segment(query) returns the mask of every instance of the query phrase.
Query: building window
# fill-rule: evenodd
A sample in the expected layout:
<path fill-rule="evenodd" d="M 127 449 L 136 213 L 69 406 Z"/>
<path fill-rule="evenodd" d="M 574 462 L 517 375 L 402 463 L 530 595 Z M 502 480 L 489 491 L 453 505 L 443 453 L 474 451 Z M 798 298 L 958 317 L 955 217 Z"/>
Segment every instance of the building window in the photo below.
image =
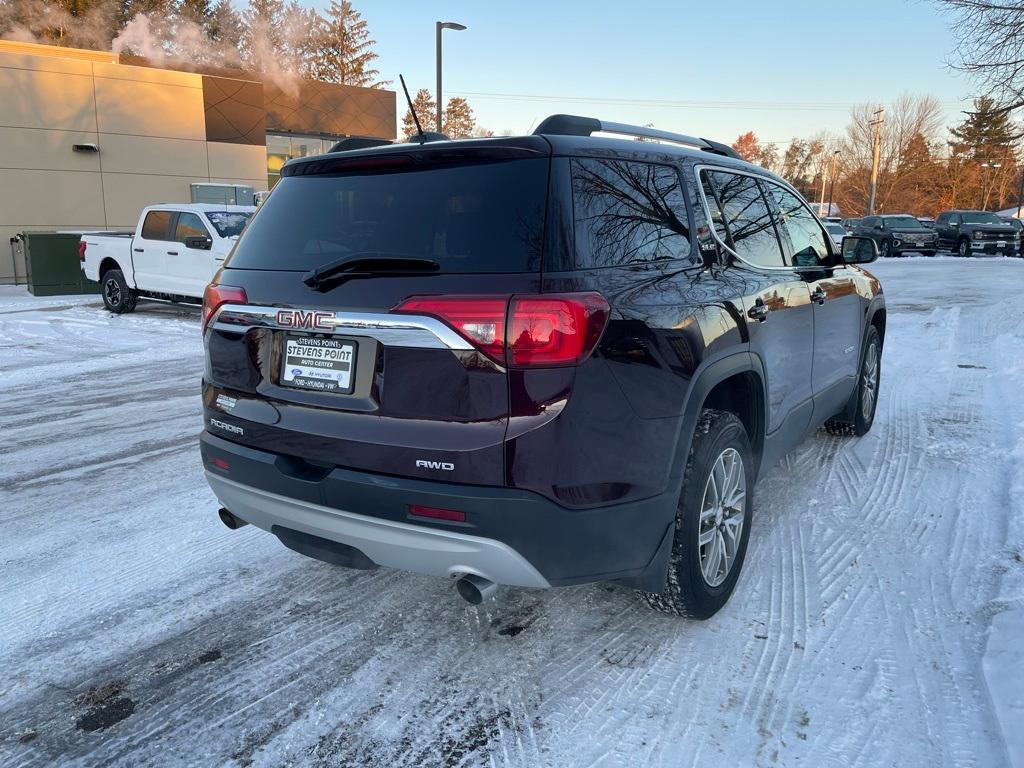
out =
<path fill-rule="evenodd" d="M 325 153 L 338 141 L 343 137 L 325 136 L 327 137 L 268 133 L 266 137 L 268 189 L 272 189 L 280 177 L 280 170 L 287 161 L 294 158 L 310 156 Z"/>

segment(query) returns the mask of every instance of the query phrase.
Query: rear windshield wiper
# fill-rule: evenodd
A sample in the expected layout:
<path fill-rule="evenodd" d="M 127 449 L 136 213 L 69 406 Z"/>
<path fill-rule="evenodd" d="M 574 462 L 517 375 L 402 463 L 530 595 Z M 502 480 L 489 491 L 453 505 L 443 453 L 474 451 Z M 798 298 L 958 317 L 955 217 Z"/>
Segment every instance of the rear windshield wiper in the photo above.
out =
<path fill-rule="evenodd" d="M 333 278 L 377 275 L 378 274 L 414 274 L 438 272 L 441 265 L 435 260 L 423 257 L 375 252 L 365 252 L 357 254 L 350 254 L 319 266 L 303 275 L 303 282 L 314 289 Z"/>

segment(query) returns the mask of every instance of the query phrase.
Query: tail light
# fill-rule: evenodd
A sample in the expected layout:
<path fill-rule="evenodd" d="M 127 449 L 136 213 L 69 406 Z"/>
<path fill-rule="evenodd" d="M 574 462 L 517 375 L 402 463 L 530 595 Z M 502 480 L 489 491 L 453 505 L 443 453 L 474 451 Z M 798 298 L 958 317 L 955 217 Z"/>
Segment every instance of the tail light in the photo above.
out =
<path fill-rule="evenodd" d="M 431 296 L 411 297 L 395 308 L 394 312 L 422 314 L 437 317 L 448 324 L 488 357 L 501 365 L 516 368 L 540 368 L 578 365 L 585 361 L 595 349 L 608 320 L 609 304 L 599 293 L 567 293 L 559 294 L 503 296 Z"/>
<path fill-rule="evenodd" d="M 86 259 L 87 243 L 83 240 L 79 244 L 78 249 L 78 253 L 80 261 L 84 263 Z"/>
<path fill-rule="evenodd" d="M 244 288 L 211 283 L 206 286 L 204 291 L 202 309 L 202 328 L 204 332 L 210 319 L 220 306 L 227 304 L 247 304 L 247 297 Z"/>

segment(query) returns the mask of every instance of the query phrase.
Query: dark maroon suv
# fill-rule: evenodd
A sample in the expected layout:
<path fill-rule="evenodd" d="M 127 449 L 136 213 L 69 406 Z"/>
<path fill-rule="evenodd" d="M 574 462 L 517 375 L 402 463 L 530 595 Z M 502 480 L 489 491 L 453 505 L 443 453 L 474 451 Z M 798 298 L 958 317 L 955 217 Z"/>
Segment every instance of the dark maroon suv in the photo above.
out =
<path fill-rule="evenodd" d="M 226 525 L 257 524 L 300 553 L 352 568 L 392 567 L 452 578 L 465 598 L 478 603 L 500 584 L 539 588 L 604 580 L 632 585 L 656 608 L 696 617 L 709 617 L 725 603 L 738 578 L 751 528 L 753 489 L 758 475 L 820 425 L 859 435 L 870 429 L 877 400 L 886 313 L 879 283 L 856 264 L 878 256 L 872 241 L 847 237 L 840 252 L 792 186 L 713 141 L 560 114 L 543 122 L 533 136 L 511 138 L 425 141 L 361 148 L 291 161 L 206 294 L 203 460 Z M 590 135 L 618 133 L 645 141 Z"/>

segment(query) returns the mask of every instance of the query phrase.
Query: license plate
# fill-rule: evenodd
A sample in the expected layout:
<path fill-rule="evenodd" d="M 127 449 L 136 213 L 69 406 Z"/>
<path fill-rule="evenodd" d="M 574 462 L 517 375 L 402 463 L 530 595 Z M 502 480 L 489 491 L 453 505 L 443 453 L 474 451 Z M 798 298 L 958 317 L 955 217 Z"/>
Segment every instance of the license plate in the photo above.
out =
<path fill-rule="evenodd" d="M 286 337 L 285 351 L 281 374 L 281 384 L 288 386 L 310 390 L 343 393 L 352 393 L 356 351 L 355 342 L 329 338 L 298 336 Z"/>
<path fill-rule="evenodd" d="M 997 247 L 1001 248 L 1005 248 L 1007 244 L 1006 241 L 998 241 L 997 243 Z"/>

